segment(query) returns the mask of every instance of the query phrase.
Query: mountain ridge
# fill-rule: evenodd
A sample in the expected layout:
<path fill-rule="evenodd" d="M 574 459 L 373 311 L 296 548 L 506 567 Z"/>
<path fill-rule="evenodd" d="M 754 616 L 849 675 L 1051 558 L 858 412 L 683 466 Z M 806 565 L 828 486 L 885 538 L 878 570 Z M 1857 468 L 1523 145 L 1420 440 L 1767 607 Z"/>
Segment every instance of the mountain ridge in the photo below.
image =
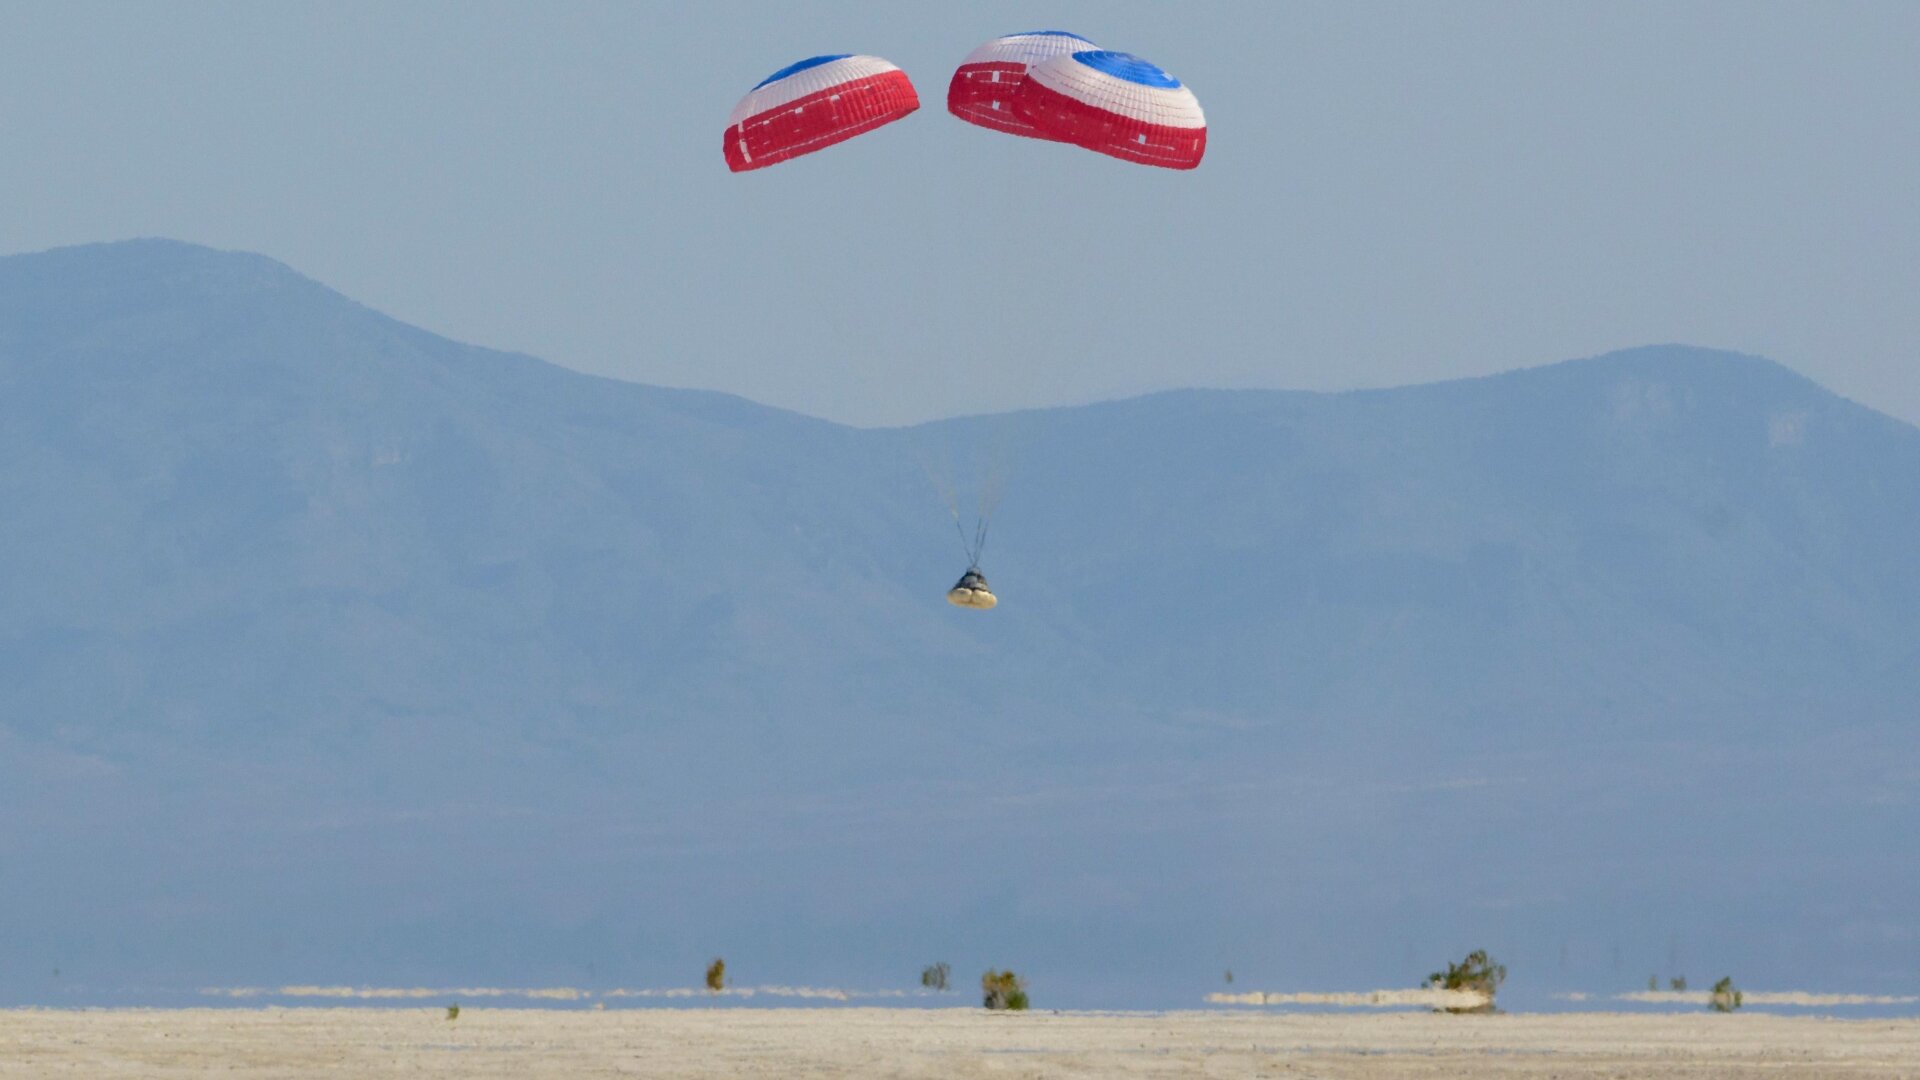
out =
<path fill-rule="evenodd" d="M 1571 371 L 1586 365 L 1633 365 L 1641 357 L 1664 356 L 1663 364 L 1678 356 L 1685 362 L 1758 364 L 1844 402 L 1869 410 L 1900 426 L 1918 429 L 1915 425 L 1834 392 L 1769 357 L 1678 342 L 1653 343 L 1497 372 L 1384 387 L 1320 390 L 1265 387 L 1179 387 L 1071 405 L 1038 406 L 1001 413 L 968 414 L 897 425 L 857 426 L 827 420 L 725 391 L 657 385 L 583 372 L 529 354 L 463 343 L 406 323 L 343 294 L 268 256 L 156 236 L 58 247 L 42 251 L 0 255 L 0 290 L 17 293 L 17 285 L 7 278 L 8 267 L 32 267 L 37 277 L 47 268 L 92 270 L 105 260 L 124 273 L 130 260 L 136 269 L 155 266 L 170 271 L 170 281 L 216 280 L 241 284 L 251 281 L 311 292 L 348 307 L 394 331 L 491 356 L 525 362 L 599 384 L 629 387 L 652 393 L 735 402 L 853 430 L 896 431 L 1010 415 L 1109 406 L 1179 395 L 1301 395 L 1327 397 L 1390 394 L 1521 377 L 1557 370 Z M 198 280 L 185 271 L 206 271 Z"/>

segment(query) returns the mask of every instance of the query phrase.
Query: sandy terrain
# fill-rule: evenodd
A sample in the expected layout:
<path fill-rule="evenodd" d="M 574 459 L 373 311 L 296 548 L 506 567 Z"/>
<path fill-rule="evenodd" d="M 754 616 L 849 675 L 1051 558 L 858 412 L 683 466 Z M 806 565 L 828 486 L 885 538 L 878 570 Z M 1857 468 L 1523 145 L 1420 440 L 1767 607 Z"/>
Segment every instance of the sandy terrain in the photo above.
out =
<path fill-rule="evenodd" d="M 217 1073 L 239 1078 L 372 1077 L 896 1077 L 1192 1076 L 1397 1077 L 1920 1077 L 1920 1020 L 1855 1021 L 1773 1016 L 1575 1014 L 1457 1017 L 1415 1013 L 1348 1015 L 1230 1011 L 1165 1014 L 992 1014 L 970 1009 L 783 1009 L 563 1011 L 469 1008 L 453 1023 L 441 1009 L 0 1010 L 0 1077 L 170 1078 Z"/>

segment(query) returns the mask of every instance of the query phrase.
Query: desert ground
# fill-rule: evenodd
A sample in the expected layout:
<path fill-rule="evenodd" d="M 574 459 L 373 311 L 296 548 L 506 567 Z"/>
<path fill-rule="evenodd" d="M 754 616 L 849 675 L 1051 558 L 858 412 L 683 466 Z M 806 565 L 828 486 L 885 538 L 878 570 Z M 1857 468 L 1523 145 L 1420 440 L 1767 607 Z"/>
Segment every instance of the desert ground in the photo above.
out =
<path fill-rule="evenodd" d="M 442 1009 L 0 1010 L 0 1077 L 170 1078 L 218 1073 L 233 1078 L 392 1077 L 940 1077 L 1127 1076 L 1767 1078 L 1920 1076 L 1920 1020 L 1847 1020 L 1756 1014 L 1717 1015 L 1545 1014 L 1466 1017 L 1417 1013 L 1355 1014 L 1259 1012 L 991 1014 L 977 1009 L 840 1008 L 569 1010 L 467 1008 L 452 1022 Z"/>

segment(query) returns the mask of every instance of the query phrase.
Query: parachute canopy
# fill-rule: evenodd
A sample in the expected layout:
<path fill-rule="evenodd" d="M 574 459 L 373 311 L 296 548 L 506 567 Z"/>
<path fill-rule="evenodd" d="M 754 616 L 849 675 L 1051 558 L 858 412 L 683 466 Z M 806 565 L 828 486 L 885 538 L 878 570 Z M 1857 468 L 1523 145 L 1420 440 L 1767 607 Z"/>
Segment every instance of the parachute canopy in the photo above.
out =
<path fill-rule="evenodd" d="M 1174 169 L 1192 169 L 1200 163 L 1206 144 L 1205 116 L 1195 96 L 1177 79 L 1151 63 L 1129 54 L 1102 50 L 1087 50 L 1056 57 L 1030 67 L 1017 90 L 1014 110 L 1048 137 L 1131 162 Z"/>
<path fill-rule="evenodd" d="M 985 610 L 995 607 L 998 600 L 991 591 L 985 578 L 976 567 L 971 566 L 947 594 L 949 602 L 960 607 Z"/>
<path fill-rule="evenodd" d="M 948 89 L 947 110 L 960 119 L 987 129 L 1033 138 L 1056 139 L 1017 113 L 1014 100 L 1030 66 L 1078 51 L 1097 50 L 1094 42 L 1062 30 L 1040 30 L 999 37 L 973 50 L 954 73 Z"/>
<path fill-rule="evenodd" d="M 738 172 L 761 168 L 817 151 L 907 116 L 919 107 L 918 96 L 906 74 L 887 60 L 865 55 L 822 55 L 803 60 L 777 71 L 752 89 L 732 111 L 724 137 L 724 156 L 731 171 Z"/>

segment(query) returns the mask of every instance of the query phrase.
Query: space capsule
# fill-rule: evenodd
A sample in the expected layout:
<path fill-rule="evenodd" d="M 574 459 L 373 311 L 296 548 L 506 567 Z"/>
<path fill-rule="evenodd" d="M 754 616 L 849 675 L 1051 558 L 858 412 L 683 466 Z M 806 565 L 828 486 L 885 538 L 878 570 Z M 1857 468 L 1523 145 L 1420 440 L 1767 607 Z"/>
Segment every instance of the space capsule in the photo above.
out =
<path fill-rule="evenodd" d="M 970 567 L 947 594 L 948 601 L 956 606 L 981 610 L 991 609 L 997 605 L 997 598 L 991 591 L 983 574 L 975 567 Z"/>

